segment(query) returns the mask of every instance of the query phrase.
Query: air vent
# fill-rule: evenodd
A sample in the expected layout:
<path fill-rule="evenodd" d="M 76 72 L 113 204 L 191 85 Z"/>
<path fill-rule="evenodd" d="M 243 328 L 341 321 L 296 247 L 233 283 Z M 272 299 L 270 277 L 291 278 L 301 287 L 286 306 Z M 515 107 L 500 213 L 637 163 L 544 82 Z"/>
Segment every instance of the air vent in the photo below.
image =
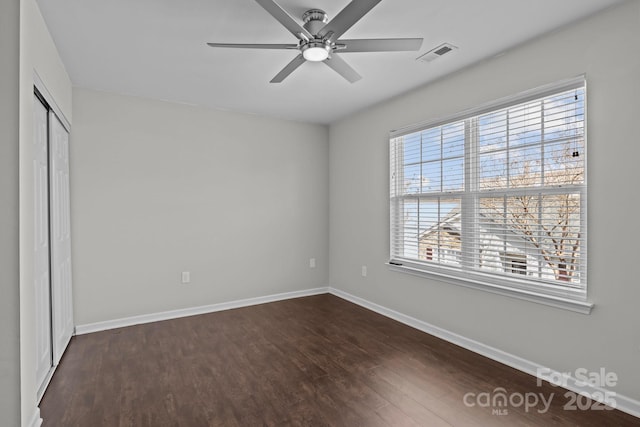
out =
<path fill-rule="evenodd" d="M 417 58 L 416 59 L 420 61 L 427 62 L 431 62 L 438 58 L 451 52 L 458 49 L 457 47 L 449 43 L 443 43 Z"/>
<path fill-rule="evenodd" d="M 453 50 L 451 47 L 447 46 L 444 46 L 434 52 L 437 55 L 441 56 Z"/>

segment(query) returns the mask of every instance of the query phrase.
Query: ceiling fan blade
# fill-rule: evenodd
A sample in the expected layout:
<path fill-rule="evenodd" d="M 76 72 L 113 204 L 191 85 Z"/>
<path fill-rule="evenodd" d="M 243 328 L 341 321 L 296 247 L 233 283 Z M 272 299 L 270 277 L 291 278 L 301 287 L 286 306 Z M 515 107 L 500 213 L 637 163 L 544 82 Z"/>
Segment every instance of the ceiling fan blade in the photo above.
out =
<path fill-rule="evenodd" d="M 269 83 L 280 83 L 295 70 L 306 61 L 301 53 L 299 54 L 276 75 Z"/>
<path fill-rule="evenodd" d="M 333 53 L 330 58 L 323 62 L 347 80 L 352 83 L 356 82 L 362 78 L 356 71 L 341 58 L 337 54 Z"/>
<path fill-rule="evenodd" d="M 263 49 L 298 49 L 298 44 L 245 44 L 223 43 L 207 43 L 207 45 L 211 47 L 234 48 L 240 48 Z"/>
<path fill-rule="evenodd" d="M 344 45 L 344 49 L 339 47 L 337 51 L 341 53 L 350 52 L 378 52 L 401 51 L 418 51 L 422 45 L 423 39 L 421 38 L 398 38 L 394 39 L 343 39 L 336 42 L 337 46 Z"/>
<path fill-rule="evenodd" d="M 353 0 L 326 25 L 317 33 L 322 39 L 328 35 L 329 35 L 328 39 L 331 41 L 335 41 L 352 26 L 382 0 Z"/>
<path fill-rule="evenodd" d="M 313 37 L 310 32 L 303 27 L 273 0 L 254 0 L 259 4 L 294 35 L 299 39 L 312 39 Z"/>

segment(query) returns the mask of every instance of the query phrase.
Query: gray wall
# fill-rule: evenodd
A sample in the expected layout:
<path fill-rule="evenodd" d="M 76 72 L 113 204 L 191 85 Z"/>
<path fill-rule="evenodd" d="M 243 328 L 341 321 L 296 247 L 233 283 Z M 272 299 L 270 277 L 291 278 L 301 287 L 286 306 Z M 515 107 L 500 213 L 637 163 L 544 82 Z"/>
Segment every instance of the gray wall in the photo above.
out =
<path fill-rule="evenodd" d="M 633 1 L 534 41 L 407 94 L 361 112 L 332 125 L 330 131 L 330 283 L 337 288 L 474 340 L 562 372 L 573 372 L 580 367 L 595 371 L 603 367 L 618 374 L 620 381 L 614 391 L 640 400 L 640 334 L 639 285 L 635 272 L 640 234 L 637 218 L 637 162 L 640 157 L 638 138 L 638 117 L 640 103 L 640 2 Z M 589 299 L 597 305 L 591 315 L 584 315 L 440 282 L 389 271 L 385 263 L 388 259 L 389 235 L 388 132 L 403 126 L 452 114 L 506 96 L 586 72 L 588 84 Z M 361 277 L 361 265 L 368 265 L 368 278 Z"/>
<path fill-rule="evenodd" d="M 3 424 L 15 426 L 20 425 L 20 355 L 19 334 L 20 330 L 19 291 L 19 209 L 18 205 L 19 175 L 18 161 L 19 157 L 19 40 L 20 0 L 3 0 L 0 5 L 0 70 L 0 252 L 0 338 L 2 342 L 0 349 L 0 412 Z"/>
<path fill-rule="evenodd" d="M 328 127 L 299 123 L 74 88 L 71 161 L 75 321 L 77 325 L 312 288 L 328 285 Z M 192 284 L 180 284 L 180 271 L 190 271 Z M 309 260 L 316 257 L 317 268 L 309 269 Z"/>
<path fill-rule="evenodd" d="M 36 356 L 36 330 L 35 326 L 36 310 L 34 278 L 34 209 L 33 128 L 34 72 L 38 75 L 66 119 L 71 123 L 71 83 L 46 26 L 35 0 L 20 0 L 20 98 L 19 102 L 20 144 L 19 162 L 20 173 L 20 238 L 20 364 L 22 420 L 23 425 L 31 425 L 39 419 L 39 410 L 37 406 L 37 388 L 35 376 Z"/>

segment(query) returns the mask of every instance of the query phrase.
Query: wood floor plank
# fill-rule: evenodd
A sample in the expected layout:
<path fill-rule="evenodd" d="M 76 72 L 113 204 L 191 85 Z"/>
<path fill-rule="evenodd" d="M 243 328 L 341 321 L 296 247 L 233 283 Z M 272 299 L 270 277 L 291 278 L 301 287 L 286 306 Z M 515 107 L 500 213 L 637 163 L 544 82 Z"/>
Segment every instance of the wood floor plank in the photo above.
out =
<path fill-rule="evenodd" d="M 565 391 L 545 384 L 539 388 L 533 377 L 330 295 L 318 295 L 256 306 L 117 329 L 73 337 L 40 405 L 45 427 L 204 426 L 426 426 L 433 427 L 470 426 L 640 426 L 640 419 L 617 411 L 565 411 Z M 549 410 L 541 414 L 536 408 L 511 407 L 499 414 L 486 407 L 466 405 L 463 400 L 466 393 L 491 392 L 499 388 L 515 393 L 536 392 L 555 396 Z"/>

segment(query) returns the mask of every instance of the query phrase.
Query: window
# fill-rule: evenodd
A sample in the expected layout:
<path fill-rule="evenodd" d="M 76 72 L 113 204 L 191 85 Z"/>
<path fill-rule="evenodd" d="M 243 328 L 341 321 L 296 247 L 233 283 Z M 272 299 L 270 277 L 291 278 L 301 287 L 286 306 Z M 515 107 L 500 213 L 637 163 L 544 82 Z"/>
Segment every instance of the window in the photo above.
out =
<path fill-rule="evenodd" d="M 525 254 L 511 253 L 504 253 L 504 261 L 505 259 L 504 267 L 506 272 L 516 274 L 527 275 L 527 260 Z"/>
<path fill-rule="evenodd" d="M 398 269 L 443 276 L 492 289 L 554 301 L 586 301 L 586 194 L 585 81 L 580 78 L 539 89 L 434 123 L 392 132 L 390 142 L 391 265 Z"/>

